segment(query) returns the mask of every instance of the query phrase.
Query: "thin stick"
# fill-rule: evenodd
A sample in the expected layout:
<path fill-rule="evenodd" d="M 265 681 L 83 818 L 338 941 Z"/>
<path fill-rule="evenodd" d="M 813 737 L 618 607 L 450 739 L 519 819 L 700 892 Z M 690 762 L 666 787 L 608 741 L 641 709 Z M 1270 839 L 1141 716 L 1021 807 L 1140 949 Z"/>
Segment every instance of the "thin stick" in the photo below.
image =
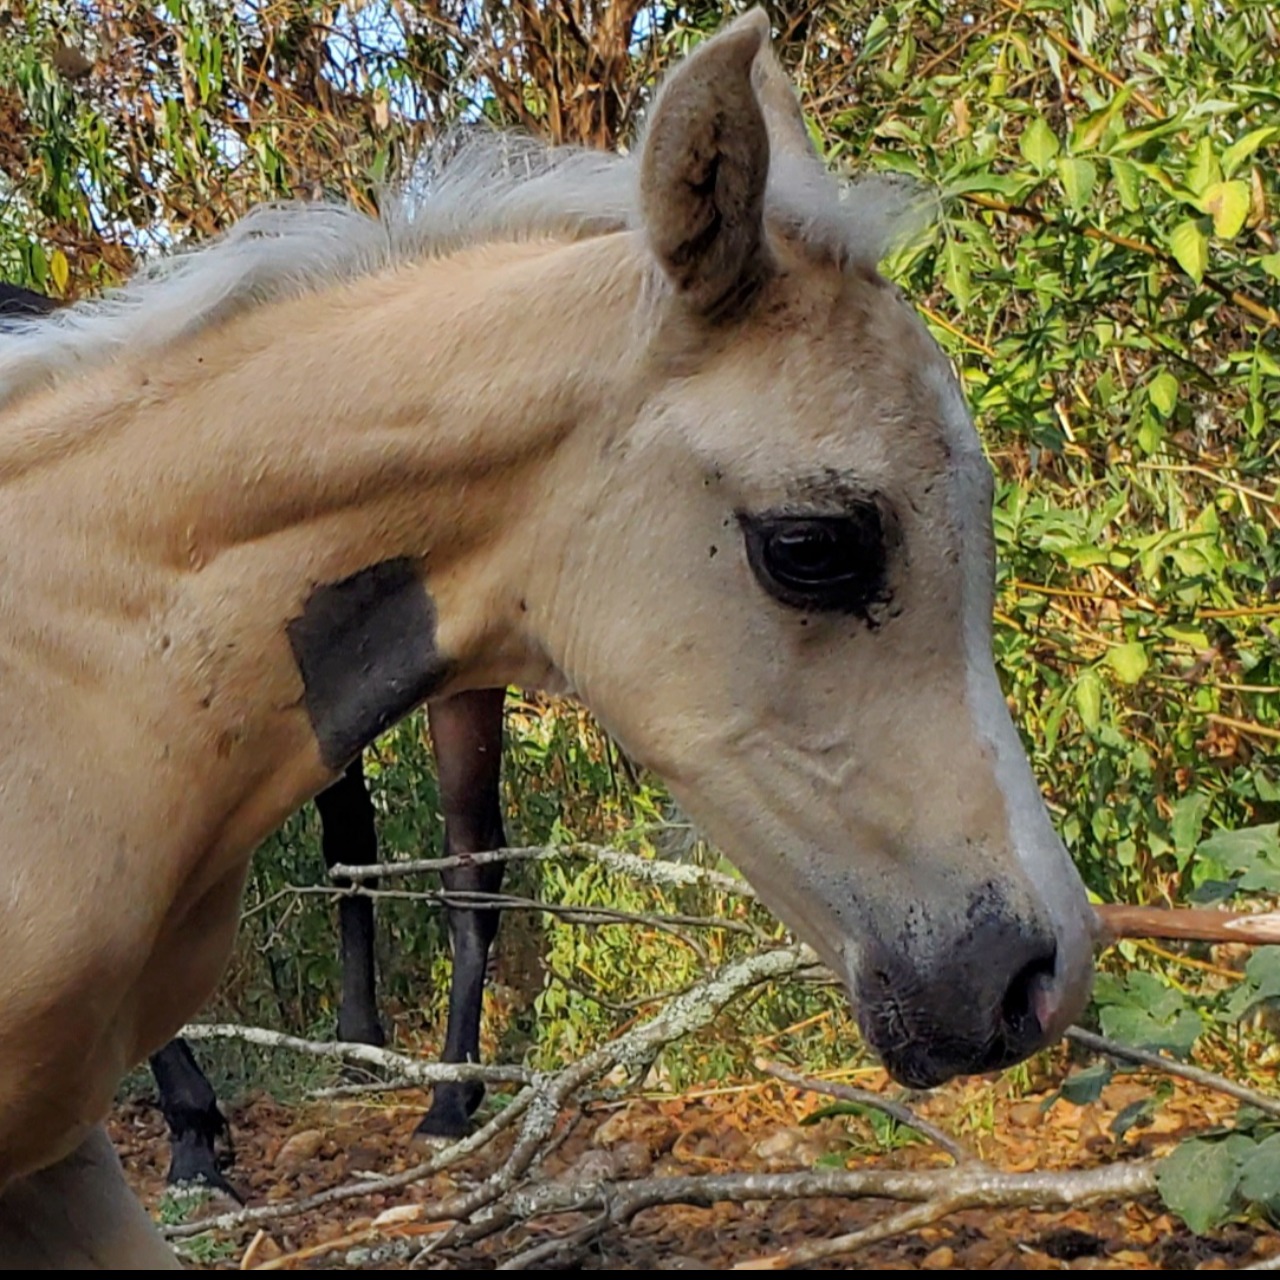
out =
<path fill-rule="evenodd" d="M 898 1123 L 919 1132 L 953 1157 L 958 1165 L 978 1162 L 976 1156 L 945 1131 L 919 1116 L 903 1104 L 886 1099 L 870 1091 L 842 1084 L 817 1080 L 804 1076 L 776 1063 L 758 1059 L 755 1064 L 757 1069 L 796 1088 L 869 1107 L 888 1115 Z"/>
<path fill-rule="evenodd" d="M 1065 1034 L 1066 1038 L 1096 1053 L 1150 1067 L 1176 1077 L 1182 1078 L 1236 1099 L 1274 1116 L 1280 1116 L 1280 1100 L 1229 1080 L 1215 1073 L 1177 1061 L 1154 1052 L 1125 1045 L 1073 1026 Z"/>
<path fill-rule="evenodd" d="M 1240 719 L 1217 713 L 1207 713 L 1205 718 L 1214 723 L 1221 724 L 1234 729 L 1241 733 L 1265 737 L 1280 740 L 1280 729 L 1264 726 L 1255 722 Z"/>
<path fill-rule="evenodd" d="M 363 865 L 337 864 L 329 870 L 329 879 L 374 880 L 405 875 L 438 872 L 445 869 L 474 867 L 499 862 L 552 860 L 563 857 L 586 857 L 599 862 L 609 870 L 627 874 L 642 881 L 680 887 L 703 885 L 744 898 L 753 899 L 757 896 L 751 886 L 741 879 L 694 865 L 647 857 L 599 845 L 577 843 L 564 845 L 524 846 L 445 857 Z"/>
<path fill-rule="evenodd" d="M 533 1099 L 535 1091 L 532 1086 L 522 1091 L 501 1113 L 467 1138 L 455 1142 L 428 1160 L 398 1174 L 346 1184 L 298 1200 L 244 1209 L 186 1223 L 161 1227 L 161 1234 L 168 1239 L 179 1239 L 197 1235 L 209 1230 L 228 1230 L 255 1223 L 274 1221 L 299 1215 L 333 1203 L 399 1189 L 430 1177 L 478 1151 L 518 1120 Z"/>

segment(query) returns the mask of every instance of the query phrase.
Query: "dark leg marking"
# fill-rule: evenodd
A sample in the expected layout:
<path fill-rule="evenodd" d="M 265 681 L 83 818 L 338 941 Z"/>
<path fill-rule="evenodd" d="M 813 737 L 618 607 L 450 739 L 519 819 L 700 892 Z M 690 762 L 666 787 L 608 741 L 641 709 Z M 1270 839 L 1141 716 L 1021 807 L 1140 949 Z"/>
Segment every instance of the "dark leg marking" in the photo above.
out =
<path fill-rule="evenodd" d="M 428 698 L 441 685 L 450 667 L 435 649 L 435 609 L 415 561 L 402 557 L 375 564 L 338 583 L 316 587 L 300 615 L 287 624 L 287 635 L 303 680 L 305 703 L 325 764 L 334 770 L 345 768 L 362 748 Z"/>
<path fill-rule="evenodd" d="M 445 829 L 444 849 L 447 856 L 491 850 L 505 846 L 499 787 L 504 689 L 469 692 L 428 704 L 428 714 L 437 761 Z M 444 1062 L 479 1062 L 479 1028 L 489 951 L 499 925 L 500 913 L 495 910 L 449 910 L 448 915 L 454 957 L 446 1038 L 442 1058 Z M 431 1108 L 417 1129 L 422 1134 L 455 1138 L 468 1132 L 470 1118 L 485 1094 L 482 1084 L 476 1083 L 444 1083 L 434 1088 Z M 501 862 L 441 871 L 444 887 L 451 891 L 498 892 L 504 875 Z"/>
<path fill-rule="evenodd" d="M 167 1180 L 170 1185 L 202 1183 L 242 1203 L 241 1197 L 223 1176 L 223 1169 L 231 1164 L 233 1153 L 229 1126 L 218 1106 L 214 1091 L 185 1041 L 179 1038 L 171 1041 L 150 1058 L 150 1065 L 159 1090 L 161 1108 L 169 1131 L 171 1160 Z"/>
<path fill-rule="evenodd" d="M 374 903 L 368 897 L 354 896 L 339 899 L 342 988 L 337 1029 L 339 1040 L 383 1046 L 387 1039 L 378 1015 L 376 992 Z M 322 825 L 322 850 L 327 869 L 337 864 L 366 865 L 377 862 L 378 846 L 374 808 L 365 782 L 360 755 L 338 781 L 315 798 Z M 344 888 L 351 883 L 344 879 L 336 882 Z"/>

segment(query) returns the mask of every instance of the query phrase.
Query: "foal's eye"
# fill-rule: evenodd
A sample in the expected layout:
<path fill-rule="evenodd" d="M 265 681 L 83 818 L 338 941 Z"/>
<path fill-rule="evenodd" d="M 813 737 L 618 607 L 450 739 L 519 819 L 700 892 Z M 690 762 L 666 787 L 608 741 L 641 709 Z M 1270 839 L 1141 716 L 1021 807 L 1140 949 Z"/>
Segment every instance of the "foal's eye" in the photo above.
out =
<path fill-rule="evenodd" d="M 865 616 L 870 606 L 887 598 L 887 561 L 885 533 L 879 507 L 869 502 L 838 516 L 740 515 L 749 562 L 761 586 L 778 601 L 797 609 L 861 614 Z"/>

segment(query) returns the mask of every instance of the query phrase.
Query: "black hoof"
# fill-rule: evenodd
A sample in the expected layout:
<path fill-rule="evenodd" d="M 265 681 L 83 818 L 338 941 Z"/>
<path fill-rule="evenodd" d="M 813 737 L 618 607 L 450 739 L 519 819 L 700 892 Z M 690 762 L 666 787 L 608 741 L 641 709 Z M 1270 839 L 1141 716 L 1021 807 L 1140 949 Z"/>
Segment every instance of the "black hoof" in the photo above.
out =
<path fill-rule="evenodd" d="M 467 1135 L 471 1129 L 471 1117 L 484 1098 L 484 1086 L 478 1082 L 443 1083 L 435 1088 L 431 1107 L 415 1131 L 415 1136 L 438 1138 L 459 1138 Z"/>
<path fill-rule="evenodd" d="M 224 1177 L 219 1160 L 211 1147 L 200 1142 L 196 1135 L 188 1135 L 194 1140 L 179 1140 L 174 1142 L 171 1151 L 171 1162 L 166 1181 L 171 1188 L 194 1191 L 200 1189 L 225 1195 L 238 1204 L 244 1204 L 244 1198 Z"/>

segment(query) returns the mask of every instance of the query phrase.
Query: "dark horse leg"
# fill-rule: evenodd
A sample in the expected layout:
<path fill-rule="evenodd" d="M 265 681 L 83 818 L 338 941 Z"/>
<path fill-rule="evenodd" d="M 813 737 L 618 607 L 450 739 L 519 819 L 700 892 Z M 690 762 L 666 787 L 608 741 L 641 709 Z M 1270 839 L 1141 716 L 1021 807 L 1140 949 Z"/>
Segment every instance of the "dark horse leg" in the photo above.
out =
<path fill-rule="evenodd" d="M 202 1184 L 223 1192 L 239 1202 L 241 1198 L 223 1176 L 223 1169 L 230 1165 L 233 1155 L 229 1126 L 218 1105 L 215 1093 L 185 1040 L 177 1037 L 152 1055 L 149 1061 L 159 1092 L 161 1109 L 169 1131 L 170 1163 L 167 1178 L 169 1184 Z"/>
<path fill-rule="evenodd" d="M 445 820 L 444 849 L 446 856 L 492 850 L 505 846 L 499 788 L 504 690 L 473 691 L 428 704 L 428 714 L 437 763 L 442 811 Z M 453 966 L 447 1030 L 442 1062 L 479 1061 L 479 1029 L 488 956 L 501 916 L 497 910 L 448 910 Z M 429 1136 L 456 1137 L 468 1132 L 470 1117 L 484 1096 L 483 1084 L 475 1083 L 444 1083 L 435 1088 L 431 1107 L 416 1131 Z M 502 863 L 441 871 L 445 890 L 494 893 L 500 889 L 503 877 Z"/>
<path fill-rule="evenodd" d="M 504 691 L 492 690 L 463 694 L 428 707 L 438 765 L 447 854 L 485 851 L 505 845 L 499 791 Z M 172 1144 L 169 1183 L 201 1182 L 236 1195 L 220 1172 L 227 1158 L 219 1156 L 219 1146 L 230 1152 L 230 1132 L 212 1089 L 185 1041 L 175 1039 L 150 1058 Z M 497 911 L 449 911 L 454 963 L 443 1062 L 479 1060 L 479 1027 L 488 954 L 499 923 Z M 386 1042 L 376 1003 L 373 902 L 356 895 L 339 902 L 343 985 L 338 1021 L 339 1039 L 381 1046 Z M 336 783 L 317 797 L 325 865 L 366 865 L 377 861 L 378 848 L 374 813 L 360 759 L 356 760 Z M 479 1084 L 444 1084 L 435 1090 L 431 1107 L 418 1132 L 435 1136 L 459 1136 L 467 1132 L 470 1117 L 484 1095 Z M 504 876 L 501 864 L 442 872 L 446 890 L 497 892 Z"/>
<path fill-rule="evenodd" d="M 159 1090 L 160 1104 L 169 1131 L 171 1160 L 167 1180 L 171 1184 L 202 1183 L 240 1199 L 221 1172 L 231 1163 L 232 1151 L 229 1126 L 217 1103 L 216 1095 L 186 1042 L 176 1038 L 151 1057 L 150 1064 Z M 386 1041 L 376 1010 L 373 903 L 367 898 L 343 898 L 339 904 L 343 985 L 338 1021 L 339 1039 L 382 1046 Z M 322 822 L 322 844 L 326 867 L 337 863 L 364 864 L 377 861 L 377 844 L 374 811 L 366 789 L 361 760 L 357 759 L 340 780 L 316 798 Z"/>
<path fill-rule="evenodd" d="M 383 1047 L 387 1038 L 378 1016 L 376 992 L 374 903 L 366 896 L 350 896 L 339 899 L 342 988 L 337 1030 L 339 1040 Z M 341 778 L 315 798 L 322 825 L 322 850 L 327 870 L 338 864 L 367 865 L 377 862 L 378 848 L 375 813 L 363 772 L 362 757 L 358 757 Z M 350 880 L 338 881 L 340 887 L 349 886 Z"/>

